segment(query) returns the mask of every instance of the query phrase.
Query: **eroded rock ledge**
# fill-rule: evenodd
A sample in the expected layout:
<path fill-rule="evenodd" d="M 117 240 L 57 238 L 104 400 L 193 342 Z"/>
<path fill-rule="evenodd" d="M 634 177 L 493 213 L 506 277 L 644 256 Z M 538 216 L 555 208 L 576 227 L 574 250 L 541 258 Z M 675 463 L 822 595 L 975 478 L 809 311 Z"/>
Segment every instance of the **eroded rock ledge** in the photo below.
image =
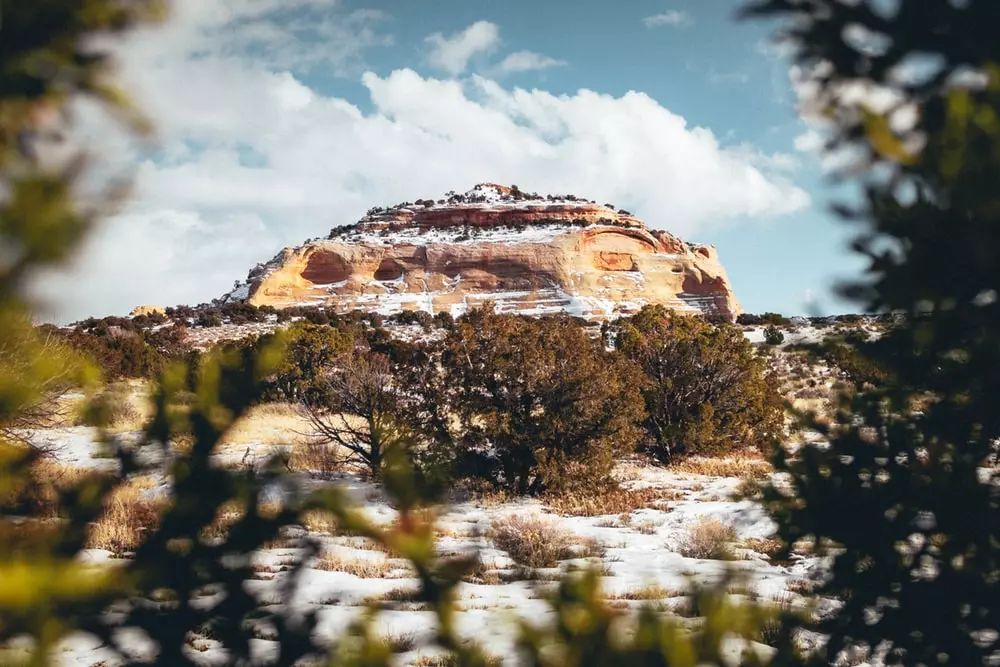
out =
<path fill-rule="evenodd" d="M 374 208 L 356 224 L 334 229 L 328 238 L 285 249 L 269 262 L 253 268 L 246 281 L 223 298 L 279 307 L 320 304 L 346 312 L 357 308 L 390 314 L 405 310 L 445 311 L 455 315 L 491 300 L 499 311 L 536 315 L 564 312 L 595 320 L 633 313 L 646 304 L 662 304 L 673 309 L 733 319 L 741 312 L 714 246 L 691 245 L 666 232 L 651 229 L 627 211 L 570 196 L 540 196 L 493 184 L 480 184 L 463 195 L 450 193 L 438 201 L 422 200 L 389 208 Z"/>

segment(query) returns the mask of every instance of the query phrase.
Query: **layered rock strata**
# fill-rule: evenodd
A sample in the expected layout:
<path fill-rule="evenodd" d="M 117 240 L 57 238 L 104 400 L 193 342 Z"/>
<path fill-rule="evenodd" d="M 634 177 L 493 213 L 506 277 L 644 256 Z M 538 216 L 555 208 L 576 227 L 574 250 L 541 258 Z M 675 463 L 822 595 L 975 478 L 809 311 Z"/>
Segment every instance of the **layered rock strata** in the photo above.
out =
<path fill-rule="evenodd" d="M 344 312 L 359 309 L 391 314 L 406 310 L 444 311 L 456 315 L 490 301 L 498 311 L 537 315 L 565 312 L 596 321 L 632 313 L 646 304 L 660 304 L 675 310 L 733 319 L 741 312 L 714 246 L 689 244 L 666 232 L 650 228 L 627 211 L 570 196 L 539 196 L 485 183 L 462 195 L 451 193 L 439 201 L 425 200 L 372 210 L 355 225 L 334 229 L 328 238 L 285 249 L 272 260 L 253 269 L 247 280 L 224 298 L 277 307 L 319 304 Z"/>

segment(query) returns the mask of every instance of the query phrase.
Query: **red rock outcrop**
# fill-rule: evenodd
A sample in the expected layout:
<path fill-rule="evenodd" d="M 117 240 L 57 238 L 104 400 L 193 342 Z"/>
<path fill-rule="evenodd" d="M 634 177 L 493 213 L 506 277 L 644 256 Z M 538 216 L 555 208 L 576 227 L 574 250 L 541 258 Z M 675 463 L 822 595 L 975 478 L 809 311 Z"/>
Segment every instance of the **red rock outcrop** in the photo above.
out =
<path fill-rule="evenodd" d="M 357 308 L 389 314 L 405 310 L 445 311 L 456 315 L 491 300 L 499 311 L 538 315 L 563 311 L 590 319 L 605 319 L 634 312 L 646 304 L 663 304 L 669 308 L 735 319 L 740 309 L 714 247 L 689 244 L 664 231 L 652 230 L 626 211 L 578 198 L 529 195 L 515 189 L 485 183 L 462 195 L 452 194 L 439 201 L 421 200 L 386 209 L 374 208 L 355 225 L 334 229 L 328 238 L 285 249 L 269 262 L 253 269 L 245 282 L 223 298 L 279 307 L 320 303 L 344 312 Z"/>

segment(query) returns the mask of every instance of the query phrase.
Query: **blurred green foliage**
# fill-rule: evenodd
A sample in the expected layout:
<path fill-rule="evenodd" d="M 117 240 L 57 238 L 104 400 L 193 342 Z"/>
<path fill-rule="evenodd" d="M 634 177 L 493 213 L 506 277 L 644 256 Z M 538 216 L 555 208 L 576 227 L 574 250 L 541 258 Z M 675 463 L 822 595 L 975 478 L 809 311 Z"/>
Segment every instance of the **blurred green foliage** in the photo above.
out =
<path fill-rule="evenodd" d="M 812 0 L 764 0 L 750 3 L 746 13 L 781 20 L 780 37 L 791 47 L 799 66 L 817 82 L 815 106 L 829 124 L 828 150 L 855 156 L 848 175 L 862 174 L 861 203 L 837 209 L 859 229 L 853 247 L 871 261 L 863 278 L 841 288 L 870 311 L 900 313 L 902 321 L 880 344 L 857 347 L 870 361 L 851 365 L 878 383 L 845 403 L 834 424 L 825 430 L 830 447 L 803 446 L 798 452 L 779 451 L 774 459 L 784 478 L 768 490 L 767 501 L 788 544 L 807 538 L 833 557 L 833 567 L 818 593 L 842 599 L 843 607 L 805 627 L 830 635 L 830 641 L 812 657 L 817 664 L 874 656 L 899 665 L 986 665 L 1000 659 L 1000 485 L 996 461 L 1000 424 L 1000 76 L 999 4 L 993 0 L 895 2 Z"/>

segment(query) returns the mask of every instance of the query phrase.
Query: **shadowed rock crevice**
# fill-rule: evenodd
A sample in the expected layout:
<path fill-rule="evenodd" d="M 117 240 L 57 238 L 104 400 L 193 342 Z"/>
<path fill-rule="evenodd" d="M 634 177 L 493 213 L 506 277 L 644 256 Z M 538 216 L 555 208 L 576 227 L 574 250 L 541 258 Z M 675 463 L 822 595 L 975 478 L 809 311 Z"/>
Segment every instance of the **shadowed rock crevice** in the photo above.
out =
<path fill-rule="evenodd" d="M 325 285 L 343 282 L 351 276 L 352 268 L 343 258 L 334 253 L 321 251 L 311 253 L 304 268 L 301 273 L 301 277 L 308 282 L 319 285 Z"/>

